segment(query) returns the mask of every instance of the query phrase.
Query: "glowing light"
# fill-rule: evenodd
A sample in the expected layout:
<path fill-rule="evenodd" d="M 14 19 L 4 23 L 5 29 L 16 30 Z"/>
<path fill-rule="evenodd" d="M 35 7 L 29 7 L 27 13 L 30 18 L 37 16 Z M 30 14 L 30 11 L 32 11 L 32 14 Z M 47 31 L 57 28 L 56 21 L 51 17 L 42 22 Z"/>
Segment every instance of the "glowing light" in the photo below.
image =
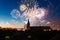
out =
<path fill-rule="evenodd" d="M 20 4 L 20 10 L 23 11 L 27 9 L 26 5 L 22 4 L 21 6 Z"/>
<path fill-rule="evenodd" d="M 51 31 L 51 29 L 48 30 Z"/>
<path fill-rule="evenodd" d="M 29 35 L 28 34 L 28 38 L 31 38 L 33 36 Z"/>
<path fill-rule="evenodd" d="M 10 36 L 5 36 L 5 39 L 10 39 Z"/>
<path fill-rule="evenodd" d="M 47 29 L 43 29 L 43 31 L 47 31 Z"/>
<path fill-rule="evenodd" d="M 40 19 L 42 19 L 45 15 L 45 9 L 38 9 L 36 12 L 36 17 Z"/>

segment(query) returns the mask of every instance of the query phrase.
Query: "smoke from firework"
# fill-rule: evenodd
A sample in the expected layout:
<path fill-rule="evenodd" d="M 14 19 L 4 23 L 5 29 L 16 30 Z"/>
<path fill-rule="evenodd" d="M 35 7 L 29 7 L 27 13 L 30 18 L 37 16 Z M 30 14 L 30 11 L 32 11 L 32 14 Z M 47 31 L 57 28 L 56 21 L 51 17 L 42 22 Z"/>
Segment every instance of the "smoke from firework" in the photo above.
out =
<path fill-rule="evenodd" d="M 47 25 L 50 25 L 50 22 L 49 21 L 47 21 L 44 19 L 48 13 L 48 10 L 47 9 L 41 8 L 37 6 L 37 3 L 36 0 L 31 0 L 29 1 L 29 0 L 24 0 L 24 1 L 21 1 L 22 3 L 20 4 L 20 11 L 17 10 L 15 9 L 11 12 L 11 14 L 13 17 L 21 19 L 22 18 L 24 20 L 23 22 L 27 23 L 27 19 L 29 19 L 30 22 L 31 24 L 31 26 L 35 26 L 36 25 L 36 26 L 47 26 Z M 21 14 L 21 12 L 23 13 Z M 20 11 L 22 11 L 20 12 Z M 32 6 L 33 5 L 33 6 Z M 32 6 L 32 7 L 31 6 Z"/>

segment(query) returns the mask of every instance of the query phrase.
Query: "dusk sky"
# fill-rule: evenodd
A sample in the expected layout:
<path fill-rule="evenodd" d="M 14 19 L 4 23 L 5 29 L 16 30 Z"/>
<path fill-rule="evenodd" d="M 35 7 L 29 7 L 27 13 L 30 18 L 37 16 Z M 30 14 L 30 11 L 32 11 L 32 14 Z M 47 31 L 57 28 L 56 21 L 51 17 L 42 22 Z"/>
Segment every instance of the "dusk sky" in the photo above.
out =
<path fill-rule="evenodd" d="M 33 25 L 33 26 L 37 25 L 38 26 L 38 24 L 41 25 L 41 22 L 43 22 L 42 24 L 43 24 L 43 26 L 46 26 L 48 24 L 48 25 L 51 25 L 52 28 L 57 28 L 58 29 L 59 28 L 60 29 L 60 0 L 33 0 L 33 1 L 32 0 L 0 0 L 0 26 L 2 26 L 2 27 L 11 26 L 12 28 L 14 26 L 18 27 L 18 28 L 24 26 L 24 25 L 27 22 L 27 19 L 29 19 L 31 23 L 31 25 Z M 41 13 L 41 14 L 35 15 L 36 12 Z M 39 21 L 40 21 L 40 24 Z M 35 22 L 37 22 L 35 23 Z M 46 24 L 46 23 L 48 23 Z M 47 16 L 46 15 L 47 15 Z M 46 21 L 46 22 L 45 22 Z M 38 23 L 38 24 L 37 23 Z M 45 24 L 44 23 L 45 23 Z M 46 24 L 46 25 L 45 25 Z"/>

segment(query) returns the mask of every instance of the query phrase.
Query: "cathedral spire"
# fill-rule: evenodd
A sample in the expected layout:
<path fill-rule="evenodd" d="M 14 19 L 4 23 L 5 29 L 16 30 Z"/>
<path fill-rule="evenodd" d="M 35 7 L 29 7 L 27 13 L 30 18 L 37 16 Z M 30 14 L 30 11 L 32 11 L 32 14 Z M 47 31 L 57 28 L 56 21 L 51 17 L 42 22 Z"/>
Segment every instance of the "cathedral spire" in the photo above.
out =
<path fill-rule="evenodd" d="M 30 23 L 28 18 L 27 27 L 28 29 L 30 27 Z"/>

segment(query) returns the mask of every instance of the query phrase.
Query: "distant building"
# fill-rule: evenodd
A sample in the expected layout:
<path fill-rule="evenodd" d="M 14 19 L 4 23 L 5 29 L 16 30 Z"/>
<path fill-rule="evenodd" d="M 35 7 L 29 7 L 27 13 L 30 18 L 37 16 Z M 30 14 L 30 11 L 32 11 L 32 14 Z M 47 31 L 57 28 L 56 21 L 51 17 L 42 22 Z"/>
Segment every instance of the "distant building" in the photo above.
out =
<path fill-rule="evenodd" d="M 35 30 L 46 31 L 50 31 L 53 30 L 49 27 L 51 26 L 30 26 L 30 23 L 28 18 L 27 27 L 26 25 L 27 30 Z"/>

